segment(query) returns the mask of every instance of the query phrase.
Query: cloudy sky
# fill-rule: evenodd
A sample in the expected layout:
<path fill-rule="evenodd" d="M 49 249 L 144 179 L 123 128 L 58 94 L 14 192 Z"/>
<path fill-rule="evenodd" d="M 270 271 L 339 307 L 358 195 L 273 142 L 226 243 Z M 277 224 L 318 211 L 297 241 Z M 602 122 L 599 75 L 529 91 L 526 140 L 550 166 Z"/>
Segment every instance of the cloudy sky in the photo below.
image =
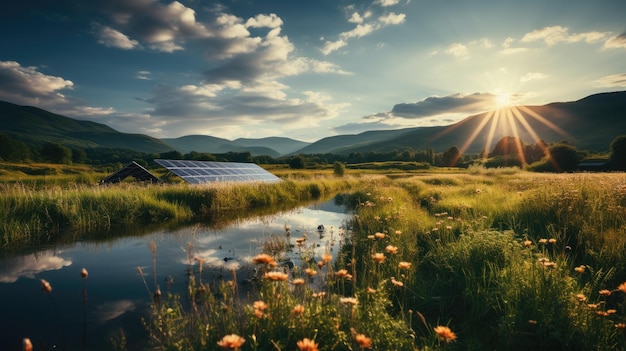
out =
<path fill-rule="evenodd" d="M 467 116 L 509 104 L 541 104 L 558 101 L 573 101 L 598 92 L 626 90 L 626 0 L 445 0 L 381 0 L 359 1 L 329 0 L 240 0 L 220 1 L 198 0 L 6 0 L 0 15 L 0 100 L 38 107 L 74 118 L 95 121 L 122 131 L 164 137 L 203 134 L 230 139 L 281 136 L 312 142 L 327 136 L 374 130 L 449 124 Z"/>

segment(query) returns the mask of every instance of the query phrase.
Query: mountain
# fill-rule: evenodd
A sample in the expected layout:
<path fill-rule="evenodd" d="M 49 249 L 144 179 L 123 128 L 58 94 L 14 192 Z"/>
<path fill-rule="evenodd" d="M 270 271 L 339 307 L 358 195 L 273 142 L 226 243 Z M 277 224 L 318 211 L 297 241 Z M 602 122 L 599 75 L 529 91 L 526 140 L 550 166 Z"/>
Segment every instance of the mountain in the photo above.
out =
<path fill-rule="evenodd" d="M 171 147 L 159 140 L 146 135 L 122 133 L 105 125 L 94 122 L 77 120 L 53 113 L 34 107 L 22 106 L 0 101 L 0 131 L 14 135 L 29 143 L 38 144 L 45 142 L 59 143 L 63 145 L 85 148 L 101 147 L 130 149 L 142 152 L 153 153 L 172 151 Z"/>
<path fill-rule="evenodd" d="M 288 138 L 274 137 L 255 139 L 250 139 L 240 138 L 233 141 L 215 137 L 203 135 L 191 135 L 170 139 L 160 139 L 164 142 L 173 147 L 181 153 L 187 153 L 191 151 L 206 153 L 249 152 L 254 156 L 263 155 L 274 157 L 279 157 L 292 151 L 297 150 L 309 144 L 308 143 Z"/>
<path fill-rule="evenodd" d="M 484 149 L 491 150 L 497 141 L 505 136 L 518 136 L 526 143 L 530 144 L 538 141 L 555 142 L 566 140 L 581 150 L 608 152 L 610 142 L 618 136 L 626 134 L 626 91 L 618 92 L 595 94 L 574 102 L 561 102 L 538 106 L 517 106 L 470 116 L 452 125 L 446 126 L 410 128 L 390 131 L 365 132 L 357 135 L 342 135 L 322 139 L 298 151 L 297 153 L 327 153 L 348 154 L 354 152 L 387 152 L 395 149 L 400 150 L 409 147 L 416 150 L 432 148 L 437 152 L 442 152 L 451 146 L 457 146 L 466 153 L 479 153 Z"/>

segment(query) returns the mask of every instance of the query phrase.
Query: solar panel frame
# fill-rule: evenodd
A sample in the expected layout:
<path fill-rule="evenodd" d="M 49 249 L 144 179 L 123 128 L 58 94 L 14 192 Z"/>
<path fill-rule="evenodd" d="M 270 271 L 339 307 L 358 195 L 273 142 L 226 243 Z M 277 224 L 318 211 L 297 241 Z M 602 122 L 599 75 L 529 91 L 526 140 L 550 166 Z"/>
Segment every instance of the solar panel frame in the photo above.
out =
<path fill-rule="evenodd" d="M 254 163 L 221 162 L 209 161 L 177 160 L 155 159 L 154 161 L 185 181 L 192 184 L 197 184 L 219 182 L 275 182 L 282 180 Z"/>

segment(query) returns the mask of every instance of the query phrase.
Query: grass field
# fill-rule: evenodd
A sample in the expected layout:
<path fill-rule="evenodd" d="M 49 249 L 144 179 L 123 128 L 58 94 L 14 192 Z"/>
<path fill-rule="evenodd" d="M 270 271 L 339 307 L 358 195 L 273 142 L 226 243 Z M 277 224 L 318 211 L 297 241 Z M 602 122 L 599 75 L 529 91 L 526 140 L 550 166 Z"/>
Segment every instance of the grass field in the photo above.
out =
<path fill-rule="evenodd" d="M 301 201 L 338 194 L 355 212 L 343 237 L 342 251 L 316 257 L 305 240 L 300 242 L 304 265 L 287 271 L 276 265 L 282 253 L 272 249 L 254 259 L 258 280 L 251 294 L 240 296 L 236 281 L 225 281 L 213 286 L 202 283 L 202 262 L 195 266 L 186 296 L 162 296 L 155 298 L 152 317 L 145 321 L 153 348 L 161 350 L 212 350 L 216 349 L 267 350 L 620 350 L 626 349 L 626 175 L 620 173 L 584 174 L 534 174 L 511 169 L 486 170 L 478 167 L 462 172 L 396 172 L 390 176 L 353 171 L 340 178 L 324 173 L 284 171 L 282 184 L 193 188 L 183 185 L 144 187 L 125 185 L 121 188 L 104 188 L 85 185 L 29 186 L 15 183 L 5 184 L 0 196 L 0 214 L 4 227 L 5 247 L 14 247 L 31 239 L 37 225 L 49 229 L 60 218 L 79 226 L 108 226 L 90 214 L 108 214 L 108 218 L 124 222 L 129 207 L 134 218 L 146 218 L 146 222 L 160 222 L 172 217 L 187 221 L 197 216 L 268 206 L 287 201 Z M 31 232 L 13 237 L 8 232 L 31 225 Z M 115 341 L 115 349 L 125 349 L 123 338 Z M 45 207 L 49 217 L 25 214 L 39 213 Z M 280 243 L 263 247 L 281 247 Z"/>

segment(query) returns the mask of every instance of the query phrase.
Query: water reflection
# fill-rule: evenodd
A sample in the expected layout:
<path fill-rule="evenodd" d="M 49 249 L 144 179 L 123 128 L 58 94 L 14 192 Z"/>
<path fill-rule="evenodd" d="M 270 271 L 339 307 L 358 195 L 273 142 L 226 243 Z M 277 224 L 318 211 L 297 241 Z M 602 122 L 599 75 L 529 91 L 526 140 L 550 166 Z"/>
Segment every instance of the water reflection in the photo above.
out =
<path fill-rule="evenodd" d="M 111 350 L 111 339 L 120 337 L 122 330 L 128 342 L 128 350 L 137 350 L 146 344 L 146 334 L 140 318 L 148 316 L 152 295 L 157 285 L 163 294 L 184 292 L 190 269 L 197 269 L 198 260 L 202 260 L 204 269 L 202 279 L 208 283 L 216 279 L 232 279 L 232 270 L 238 270 L 237 277 L 243 287 L 254 268 L 250 259 L 262 251 L 262 246 L 275 241 L 285 242 L 289 249 L 281 259 L 284 264 L 298 264 L 301 250 L 309 250 L 318 261 L 324 252 L 338 253 L 343 228 L 347 216 L 343 208 L 332 201 L 279 214 L 243 220 L 220 229 L 198 225 L 174 230 L 160 230 L 147 234 L 102 242 L 81 242 L 37 249 L 30 253 L 0 259 L 0 306 L 4 323 L 0 331 L 0 346 L 10 350 L 20 349 L 22 338 L 29 337 L 37 350 Z M 40 278 L 52 283 L 52 291 L 49 295 L 41 291 Z M 83 267 L 90 271 L 87 280 L 81 277 L 80 272 Z M 297 247 L 297 241 L 306 238 L 303 247 Z M 146 286 L 138 273 L 137 267 L 141 268 Z"/>

